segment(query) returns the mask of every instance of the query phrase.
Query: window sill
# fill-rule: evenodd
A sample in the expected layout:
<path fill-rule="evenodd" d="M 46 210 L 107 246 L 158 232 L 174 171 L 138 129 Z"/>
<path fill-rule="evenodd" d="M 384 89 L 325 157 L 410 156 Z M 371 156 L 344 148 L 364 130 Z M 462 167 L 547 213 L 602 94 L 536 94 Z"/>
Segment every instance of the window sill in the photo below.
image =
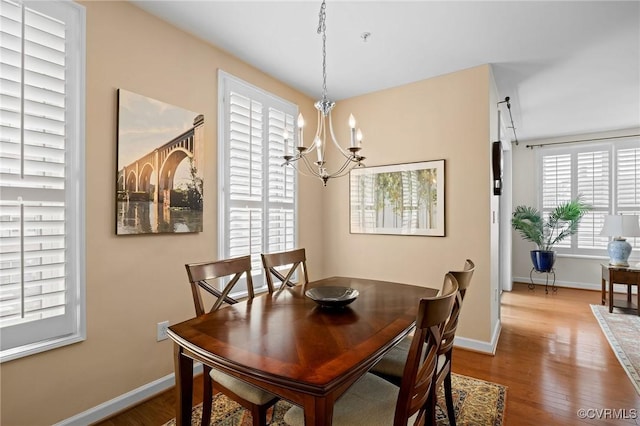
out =
<path fill-rule="evenodd" d="M 605 255 L 589 255 L 579 254 L 557 253 L 557 258 L 578 259 L 587 260 L 608 261 L 609 257 Z M 640 262 L 640 256 L 635 256 L 631 255 L 629 259 L 630 263 Z"/>
<path fill-rule="evenodd" d="M 84 341 L 87 337 L 82 333 L 64 337 L 31 344 L 5 350 L 0 352 L 0 363 L 14 360 L 50 350 Z"/>

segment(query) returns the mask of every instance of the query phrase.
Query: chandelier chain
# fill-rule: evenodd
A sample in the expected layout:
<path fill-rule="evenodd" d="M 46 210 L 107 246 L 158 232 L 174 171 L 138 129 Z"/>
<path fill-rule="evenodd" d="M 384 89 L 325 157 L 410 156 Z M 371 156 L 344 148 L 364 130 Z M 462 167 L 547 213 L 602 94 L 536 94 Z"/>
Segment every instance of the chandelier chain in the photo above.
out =
<path fill-rule="evenodd" d="M 326 65 L 326 2 L 323 0 L 320 10 L 319 15 L 319 22 L 317 32 L 318 34 L 322 34 L 322 61 L 323 83 L 323 93 L 322 100 L 327 102 L 327 88 Z"/>

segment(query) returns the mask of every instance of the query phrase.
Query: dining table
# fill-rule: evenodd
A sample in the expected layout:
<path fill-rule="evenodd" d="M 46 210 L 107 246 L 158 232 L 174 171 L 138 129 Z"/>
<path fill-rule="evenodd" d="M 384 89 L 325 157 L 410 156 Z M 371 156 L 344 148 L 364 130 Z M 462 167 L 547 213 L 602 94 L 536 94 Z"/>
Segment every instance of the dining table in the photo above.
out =
<path fill-rule="evenodd" d="M 334 404 L 345 391 L 374 365 L 388 351 L 409 333 L 414 327 L 420 299 L 437 295 L 436 289 L 393 282 L 351 277 L 331 277 L 282 289 L 231 305 L 225 308 L 170 326 L 167 335 L 173 340 L 177 398 L 176 413 L 176 425 L 191 425 L 193 394 L 193 362 L 198 361 L 272 393 L 304 409 L 305 422 L 307 426 L 331 425 Z M 306 291 L 318 287 L 344 287 L 357 290 L 358 297 L 346 306 L 331 308 L 321 306 L 305 295 Z"/>

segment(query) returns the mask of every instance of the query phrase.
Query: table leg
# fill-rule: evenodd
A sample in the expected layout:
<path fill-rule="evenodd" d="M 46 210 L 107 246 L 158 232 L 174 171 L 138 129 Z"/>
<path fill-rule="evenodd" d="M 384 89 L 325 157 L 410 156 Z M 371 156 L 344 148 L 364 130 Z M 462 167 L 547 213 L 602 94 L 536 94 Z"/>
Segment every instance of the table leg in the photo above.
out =
<path fill-rule="evenodd" d="M 333 404 L 326 398 L 309 396 L 304 402 L 304 407 L 305 426 L 324 426 L 332 424 Z"/>
<path fill-rule="evenodd" d="M 606 303 L 606 282 L 605 278 L 602 278 L 601 281 L 601 305 L 605 305 Z"/>
<path fill-rule="evenodd" d="M 627 302 L 630 303 L 632 299 L 632 285 L 628 284 L 627 285 Z"/>
<path fill-rule="evenodd" d="M 608 289 L 609 293 L 609 313 L 613 313 L 613 307 L 614 299 L 613 295 L 614 285 L 611 274 L 611 272 L 610 271 L 609 278 L 609 285 Z"/>
<path fill-rule="evenodd" d="M 174 364 L 176 387 L 176 426 L 191 426 L 191 419 L 193 396 L 193 360 L 184 355 L 182 347 L 176 343 L 174 346 Z"/>

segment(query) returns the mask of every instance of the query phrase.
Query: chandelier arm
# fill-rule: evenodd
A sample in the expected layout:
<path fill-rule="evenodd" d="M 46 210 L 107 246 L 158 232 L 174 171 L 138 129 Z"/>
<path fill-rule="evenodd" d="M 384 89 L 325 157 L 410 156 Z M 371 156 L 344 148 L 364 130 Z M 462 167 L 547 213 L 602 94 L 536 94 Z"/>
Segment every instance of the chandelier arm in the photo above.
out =
<path fill-rule="evenodd" d="M 343 177 L 349 174 L 350 171 L 354 168 L 356 167 L 351 167 L 353 168 L 349 168 L 349 170 L 348 170 L 343 173 L 338 175 L 332 176 L 332 178 L 338 178 Z"/>
<path fill-rule="evenodd" d="M 331 173 L 327 173 L 326 175 L 329 179 L 330 178 L 336 177 L 342 174 L 349 166 L 352 162 L 356 162 L 352 159 L 346 159 L 339 168 Z"/>
<path fill-rule="evenodd" d="M 313 173 L 312 174 L 306 173 L 301 169 L 303 168 L 298 167 L 294 164 L 293 163 L 289 163 L 290 166 L 299 173 L 307 177 L 320 177 L 320 176 L 312 172 L 312 170 L 309 170 Z"/>
<path fill-rule="evenodd" d="M 333 144 L 335 145 L 345 158 L 351 158 L 351 154 L 347 153 L 338 143 L 333 130 L 331 113 L 330 112 L 328 116 L 329 122 L 329 126 L 330 134 Z"/>
<path fill-rule="evenodd" d="M 356 164 L 354 164 L 345 171 L 343 172 L 345 173 L 331 175 L 331 178 L 337 178 L 345 176 L 354 168 L 359 166 L 357 162 Z"/>
<path fill-rule="evenodd" d="M 332 177 L 344 176 L 342 174 L 346 169 L 348 174 L 349 165 L 350 167 L 351 163 L 355 163 L 354 159 L 350 158 L 344 162 L 340 168 L 331 174 Z M 354 165 L 350 168 L 352 168 L 356 165 Z"/>
<path fill-rule="evenodd" d="M 316 150 L 317 149 L 316 142 L 320 137 L 320 136 L 322 125 L 321 115 L 320 110 L 317 111 L 318 127 L 316 133 L 311 145 L 307 149 L 304 154 L 306 155 L 307 154 Z"/>
<path fill-rule="evenodd" d="M 303 157 L 299 154 L 296 154 L 298 155 L 285 157 L 284 156 L 285 162 L 281 164 L 281 167 L 288 165 L 294 165 L 292 164 L 300 160 Z"/>
<path fill-rule="evenodd" d="M 321 175 L 319 171 L 317 173 L 316 171 L 309 161 L 306 156 L 302 156 L 303 161 L 309 171 L 312 175 L 316 177 L 320 177 Z"/>

